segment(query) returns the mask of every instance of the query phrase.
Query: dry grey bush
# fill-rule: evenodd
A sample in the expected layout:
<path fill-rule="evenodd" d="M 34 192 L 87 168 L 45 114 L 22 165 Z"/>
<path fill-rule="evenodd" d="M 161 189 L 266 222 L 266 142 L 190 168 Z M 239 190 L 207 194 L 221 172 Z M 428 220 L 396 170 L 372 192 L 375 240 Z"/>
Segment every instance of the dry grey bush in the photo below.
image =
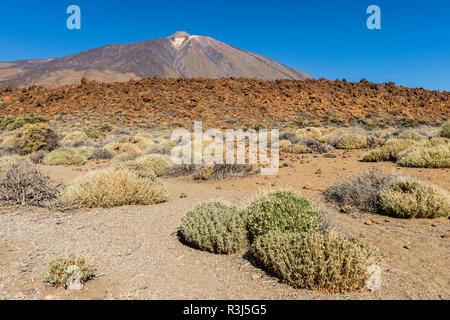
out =
<path fill-rule="evenodd" d="M 47 152 L 43 150 L 40 150 L 40 151 L 30 154 L 29 158 L 32 163 L 37 164 L 41 164 L 42 162 L 42 161 L 47 154 Z"/>
<path fill-rule="evenodd" d="M 301 138 L 300 144 L 306 145 L 313 153 L 318 153 L 322 154 L 323 153 L 327 153 L 329 150 L 328 146 L 325 144 L 321 143 L 318 141 L 312 138 L 303 138 L 302 140 Z"/>
<path fill-rule="evenodd" d="M 203 165 L 197 168 L 194 174 L 194 179 L 199 180 L 219 180 L 228 177 L 233 177 L 246 174 L 252 170 L 252 166 L 248 164 L 215 164 L 213 165 Z"/>
<path fill-rule="evenodd" d="M 327 189 L 324 194 L 327 200 L 332 201 L 342 206 L 348 205 L 364 211 L 378 213 L 381 209 L 381 202 L 380 193 L 386 186 L 396 178 L 396 174 L 385 174 L 378 168 L 372 168 L 372 169 L 343 182 L 341 182 Z"/>
<path fill-rule="evenodd" d="M 111 159 L 114 157 L 113 153 L 106 149 L 102 148 L 95 148 L 92 152 L 91 159 L 96 160 L 104 160 Z"/>
<path fill-rule="evenodd" d="M 166 145 L 158 145 L 149 149 L 146 153 L 147 154 L 155 154 L 170 155 L 171 153 L 172 148 L 170 146 Z"/>
<path fill-rule="evenodd" d="M 301 140 L 297 135 L 295 132 L 289 131 L 285 131 L 280 133 L 279 138 L 280 142 L 282 140 L 287 140 L 291 142 L 292 144 L 296 144 L 300 142 Z"/>
<path fill-rule="evenodd" d="M 29 205 L 41 207 L 48 207 L 56 202 L 59 192 L 58 187 L 52 187 L 49 183 L 49 177 L 42 174 L 35 166 L 21 162 L 22 163 L 15 164 L 5 173 L 4 177 L 0 182 L 0 196 L 2 200 L 12 201 L 20 205 Z"/>

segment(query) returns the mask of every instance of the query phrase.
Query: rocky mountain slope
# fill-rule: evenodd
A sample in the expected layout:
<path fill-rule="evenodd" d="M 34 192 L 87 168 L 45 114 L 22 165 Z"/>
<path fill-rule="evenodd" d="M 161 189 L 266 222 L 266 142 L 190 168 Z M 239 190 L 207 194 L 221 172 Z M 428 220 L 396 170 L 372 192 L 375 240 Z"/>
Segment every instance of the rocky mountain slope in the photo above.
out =
<path fill-rule="evenodd" d="M 264 81 L 255 79 L 154 79 L 149 78 L 137 81 L 133 80 L 121 83 L 102 83 L 84 80 L 78 85 L 65 86 L 53 89 L 36 86 L 21 89 L 15 88 L 0 89 L 0 114 L 13 114 L 36 113 L 50 116 L 52 119 L 81 124 L 101 126 L 108 123 L 147 127 L 177 123 L 190 126 L 194 120 L 201 119 L 208 125 L 233 127 L 251 125 L 258 123 L 286 125 L 316 119 L 334 122 L 357 120 L 370 123 L 382 120 L 390 119 L 408 124 L 420 121 L 431 123 L 444 121 L 450 115 L 450 92 L 435 91 L 397 86 L 393 83 L 377 84 L 362 80 L 357 83 L 342 81 L 332 81 L 321 79 Z"/>
<path fill-rule="evenodd" d="M 256 78 L 266 80 L 286 79 L 301 80 L 305 79 L 309 76 L 298 70 L 286 66 L 260 55 L 236 48 L 206 36 L 192 36 L 185 32 L 178 32 L 169 37 L 129 44 L 110 45 L 103 47 L 89 50 L 65 57 L 43 60 L 30 60 L 0 63 L 0 87 L 10 86 L 15 87 L 23 87 L 35 84 L 50 87 L 79 83 L 82 78 L 104 82 L 113 82 L 150 77 L 165 78 L 226 78 L 233 77 Z"/>

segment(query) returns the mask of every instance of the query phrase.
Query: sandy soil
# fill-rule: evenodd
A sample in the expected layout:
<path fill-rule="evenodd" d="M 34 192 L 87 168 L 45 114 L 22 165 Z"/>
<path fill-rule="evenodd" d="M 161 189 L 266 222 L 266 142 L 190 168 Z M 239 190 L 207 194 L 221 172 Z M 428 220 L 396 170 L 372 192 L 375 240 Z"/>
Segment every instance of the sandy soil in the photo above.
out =
<path fill-rule="evenodd" d="M 4 206 L 0 207 L 0 299 L 450 299 L 450 274 L 449 270 L 450 246 L 450 220 L 446 218 L 430 220 L 403 220 L 361 213 L 338 214 L 337 218 L 346 232 L 356 235 L 380 249 L 384 255 L 381 290 L 339 295 L 320 294 L 307 290 L 296 290 L 280 282 L 252 264 L 246 250 L 230 256 L 216 255 L 193 249 L 182 244 L 178 239 L 177 232 L 183 216 L 196 205 L 202 202 L 219 200 L 242 207 L 261 189 L 288 187 L 300 190 L 303 195 L 311 199 L 321 199 L 323 190 L 350 175 L 375 165 L 358 161 L 364 151 L 345 152 L 334 151 L 338 158 L 308 157 L 293 162 L 293 167 L 282 168 L 277 176 L 267 178 L 257 175 L 246 178 L 211 182 L 196 182 L 188 177 L 163 179 L 170 193 L 169 201 L 160 205 L 141 207 L 124 207 L 109 209 L 79 210 L 61 213 L 42 209 Z M 67 256 L 72 254 L 84 257 L 97 268 L 97 278 L 89 282 L 82 291 L 78 292 L 48 287 L 39 278 L 48 261 L 58 256 Z M 413 169 L 397 168 L 395 164 L 383 163 L 382 168 L 416 176 L 450 190 L 449 169 Z M 67 182 L 97 166 L 92 163 L 83 167 L 41 167 L 55 180 Z M 369 225 L 363 223 L 374 216 L 380 222 Z M 303 189 L 306 184 L 311 186 L 310 190 Z M 180 198 L 180 193 L 185 193 L 187 198 Z"/>

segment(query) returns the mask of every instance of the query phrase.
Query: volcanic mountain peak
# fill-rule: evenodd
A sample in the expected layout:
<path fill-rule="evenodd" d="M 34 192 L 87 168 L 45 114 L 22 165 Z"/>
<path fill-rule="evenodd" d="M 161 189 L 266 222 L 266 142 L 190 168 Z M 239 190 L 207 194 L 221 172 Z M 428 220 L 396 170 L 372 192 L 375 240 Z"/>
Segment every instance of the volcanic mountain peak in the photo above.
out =
<path fill-rule="evenodd" d="M 191 35 L 184 31 L 177 31 L 176 33 L 169 37 L 170 38 L 186 38 L 191 36 Z"/>
<path fill-rule="evenodd" d="M 207 36 L 197 36 L 191 35 L 184 31 L 179 31 L 169 37 L 128 44 L 110 45 L 103 47 L 89 50 L 65 57 L 42 60 L 24 60 L 0 64 L 0 87 L 8 86 L 21 87 L 35 84 L 51 87 L 70 84 L 79 83 L 82 78 L 104 82 L 113 82 L 150 77 L 164 78 L 255 78 L 266 80 L 286 79 L 301 80 L 308 78 L 306 74 L 298 70 L 291 68 L 259 55 L 233 47 Z"/>

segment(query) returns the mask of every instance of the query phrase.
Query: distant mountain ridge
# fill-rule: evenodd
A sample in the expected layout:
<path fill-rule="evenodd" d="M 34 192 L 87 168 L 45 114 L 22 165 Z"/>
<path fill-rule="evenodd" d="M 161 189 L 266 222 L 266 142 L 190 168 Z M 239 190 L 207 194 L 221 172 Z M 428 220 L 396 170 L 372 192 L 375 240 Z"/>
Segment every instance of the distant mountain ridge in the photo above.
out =
<path fill-rule="evenodd" d="M 79 83 L 82 78 L 106 82 L 114 82 L 151 77 L 162 78 L 256 78 L 264 80 L 289 79 L 294 80 L 303 80 L 310 77 L 304 72 L 288 67 L 266 57 L 233 47 L 207 36 L 194 36 L 182 31 L 168 37 L 128 44 L 110 45 L 59 58 L 34 60 L 23 60 L 11 62 L 0 62 L 0 87 L 10 86 L 15 87 L 23 87 L 35 84 L 50 87 Z"/>

